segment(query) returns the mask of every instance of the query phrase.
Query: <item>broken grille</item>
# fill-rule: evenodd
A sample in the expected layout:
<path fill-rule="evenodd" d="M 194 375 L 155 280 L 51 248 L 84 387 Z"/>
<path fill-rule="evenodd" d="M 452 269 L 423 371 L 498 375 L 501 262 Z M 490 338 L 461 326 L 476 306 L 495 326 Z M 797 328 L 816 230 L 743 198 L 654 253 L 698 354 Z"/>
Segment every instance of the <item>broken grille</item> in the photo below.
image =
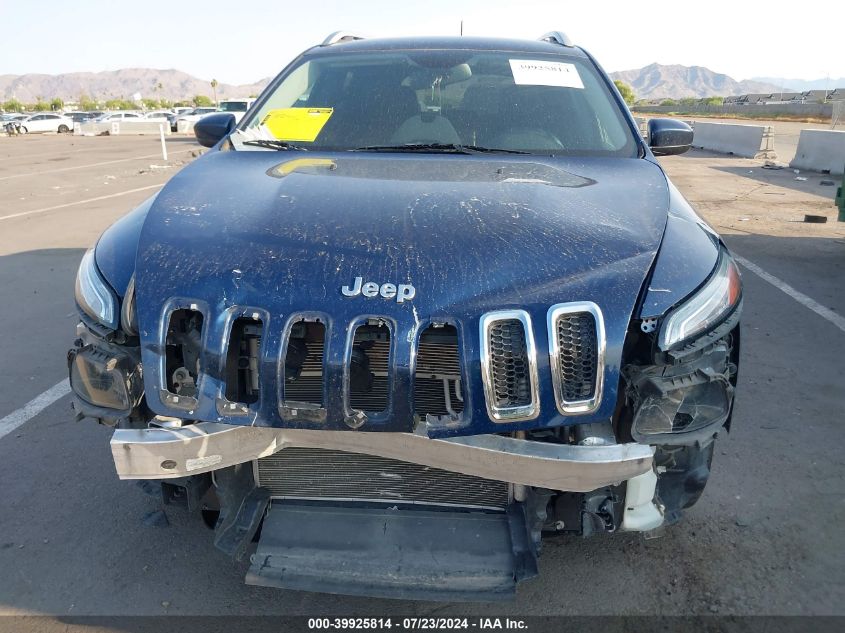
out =
<path fill-rule="evenodd" d="M 550 344 L 550 356 L 557 406 L 561 413 L 569 414 L 590 412 L 596 409 L 600 401 L 602 384 L 605 340 L 602 315 L 597 305 L 591 302 L 578 302 L 553 306 L 549 311 L 548 324 Z"/>
<path fill-rule="evenodd" d="M 256 461 L 255 471 L 259 485 L 269 491 L 272 497 L 285 498 L 364 501 L 397 504 L 425 504 L 494 509 L 505 509 L 509 499 L 509 487 L 507 483 L 462 474 L 388 458 L 327 449 L 289 448 Z"/>
<path fill-rule="evenodd" d="M 489 313 L 481 319 L 481 358 L 487 407 L 492 419 L 509 421 L 534 419 L 539 412 L 535 350 L 529 315 L 523 311 L 516 310 Z"/>
<path fill-rule="evenodd" d="M 417 350 L 417 361 L 414 379 L 414 412 L 423 419 L 429 416 L 454 418 L 460 415 L 464 407 L 457 329 L 449 324 L 431 325 L 422 333 Z M 371 412 L 384 410 L 388 403 L 390 339 L 387 328 L 365 324 L 357 329 L 350 364 L 350 407 Z M 295 323 L 290 332 L 286 353 L 284 400 L 292 405 L 304 403 L 323 407 L 323 364 L 325 340 L 325 328 L 321 322 L 303 322 Z"/>

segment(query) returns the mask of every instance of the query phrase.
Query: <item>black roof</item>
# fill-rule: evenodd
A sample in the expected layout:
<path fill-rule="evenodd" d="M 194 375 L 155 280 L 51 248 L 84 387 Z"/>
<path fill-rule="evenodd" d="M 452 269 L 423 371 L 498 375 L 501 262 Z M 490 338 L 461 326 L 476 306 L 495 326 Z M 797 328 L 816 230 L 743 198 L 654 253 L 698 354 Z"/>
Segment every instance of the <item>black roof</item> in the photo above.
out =
<path fill-rule="evenodd" d="M 398 50 L 472 50 L 505 51 L 523 54 L 562 54 L 580 57 L 585 57 L 584 51 L 576 47 L 569 47 L 538 40 L 528 40 L 482 37 L 434 36 L 422 37 L 384 38 L 349 40 L 326 46 L 316 46 L 308 50 L 309 54 L 324 52 L 352 52 Z"/>

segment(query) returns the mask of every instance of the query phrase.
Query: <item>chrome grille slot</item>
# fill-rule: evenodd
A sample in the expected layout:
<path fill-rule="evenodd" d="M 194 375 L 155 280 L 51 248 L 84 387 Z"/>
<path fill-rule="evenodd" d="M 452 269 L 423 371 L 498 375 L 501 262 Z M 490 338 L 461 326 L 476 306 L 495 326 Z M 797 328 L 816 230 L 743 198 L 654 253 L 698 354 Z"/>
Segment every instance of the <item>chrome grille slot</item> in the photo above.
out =
<path fill-rule="evenodd" d="M 499 421 L 533 420 L 539 413 L 538 383 L 534 342 L 529 314 L 520 310 L 487 313 L 481 320 L 481 359 L 487 409 L 492 419 Z"/>
<path fill-rule="evenodd" d="M 499 408 L 522 406 L 530 403 L 530 381 L 528 373 L 528 361 L 525 344 L 525 333 L 521 322 L 516 319 L 496 322 L 490 329 L 489 334 L 493 389 L 495 404 Z"/>
<path fill-rule="evenodd" d="M 548 314 L 548 323 L 550 346 L 550 358 L 557 406 L 562 414 L 587 413 L 595 410 L 600 403 L 602 389 L 605 341 L 602 313 L 592 301 L 553 305 Z"/>
<path fill-rule="evenodd" d="M 559 347 L 558 359 L 561 375 L 561 388 L 563 400 L 569 402 L 587 399 L 593 396 L 595 387 L 595 371 L 597 363 L 597 346 L 594 317 L 587 313 L 576 313 L 559 317 L 557 321 L 557 335 Z"/>
<path fill-rule="evenodd" d="M 509 498 L 508 484 L 444 470 L 376 456 L 323 449 L 301 448 L 287 448 L 273 455 L 256 460 L 256 472 L 259 485 L 268 490 L 273 497 L 280 498 L 351 500 L 390 503 L 424 504 L 497 509 L 505 509 Z"/>

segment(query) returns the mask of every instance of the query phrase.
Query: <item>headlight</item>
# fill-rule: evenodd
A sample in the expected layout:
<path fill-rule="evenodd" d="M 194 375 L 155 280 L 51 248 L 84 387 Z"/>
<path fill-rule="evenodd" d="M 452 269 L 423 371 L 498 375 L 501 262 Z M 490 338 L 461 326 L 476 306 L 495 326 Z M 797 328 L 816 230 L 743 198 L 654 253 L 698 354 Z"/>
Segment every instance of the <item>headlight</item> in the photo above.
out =
<path fill-rule="evenodd" d="M 117 299 L 114 293 L 102 277 L 97 268 L 93 248 L 83 256 L 77 275 L 75 289 L 75 299 L 80 309 L 91 318 L 111 329 L 116 329 L 118 324 Z"/>
<path fill-rule="evenodd" d="M 124 332 L 129 335 L 138 335 L 137 322 L 137 315 L 135 303 L 135 278 L 133 274 L 127 287 L 123 300 L 121 310 L 121 327 Z"/>
<path fill-rule="evenodd" d="M 662 327 L 659 338 L 659 347 L 664 350 L 674 347 L 679 343 L 707 331 L 724 319 L 737 305 L 741 296 L 741 285 L 740 276 L 735 263 L 726 251 L 722 251 L 715 270 L 703 287 L 690 298 L 669 314 Z"/>

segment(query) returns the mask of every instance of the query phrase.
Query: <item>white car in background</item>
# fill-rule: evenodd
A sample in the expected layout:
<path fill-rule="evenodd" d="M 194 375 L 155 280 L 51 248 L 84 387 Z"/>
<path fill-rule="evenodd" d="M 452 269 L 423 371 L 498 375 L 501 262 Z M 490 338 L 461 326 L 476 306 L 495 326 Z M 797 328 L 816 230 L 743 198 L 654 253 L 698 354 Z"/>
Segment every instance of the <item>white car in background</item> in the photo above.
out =
<path fill-rule="evenodd" d="M 121 111 L 116 111 L 114 112 L 107 112 L 93 120 L 97 122 L 119 122 L 125 120 L 141 120 L 144 118 L 143 114 L 137 112 Z"/>
<path fill-rule="evenodd" d="M 228 99 L 219 103 L 219 111 L 231 113 L 235 116 L 236 122 L 240 122 L 244 115 L 251 106 L 255 102 L 255 98 L 246 98 L 242 99 Z"/>
<path fill-rule="evenodd" d="M 157 111 L 151 111 L 144 114 L 144 119 L 149 120 L 155 120 L 163 122 L 168 121 L 169 117 L 174 113 L 164 110 L 159 110 Z"/>
<path fill-rule="evenodd" d="M 180 115 L 178 115 L 171 119 L 171 125 L 172 131 L 177 131 L 179 122 L 184 121 L 193 123 L 210 114 L 219 112 L 218 108 L 214 107 L 197 107 L 187 113 Z"/>
<path fill-rule="evenodd" d="M 65 133 L 73 130 L 73 120 L 61 114 L 53 113 L 37 113 L 20 120 L 20 131 L 23 133 L 35 133 L 52 132 Z"/>

